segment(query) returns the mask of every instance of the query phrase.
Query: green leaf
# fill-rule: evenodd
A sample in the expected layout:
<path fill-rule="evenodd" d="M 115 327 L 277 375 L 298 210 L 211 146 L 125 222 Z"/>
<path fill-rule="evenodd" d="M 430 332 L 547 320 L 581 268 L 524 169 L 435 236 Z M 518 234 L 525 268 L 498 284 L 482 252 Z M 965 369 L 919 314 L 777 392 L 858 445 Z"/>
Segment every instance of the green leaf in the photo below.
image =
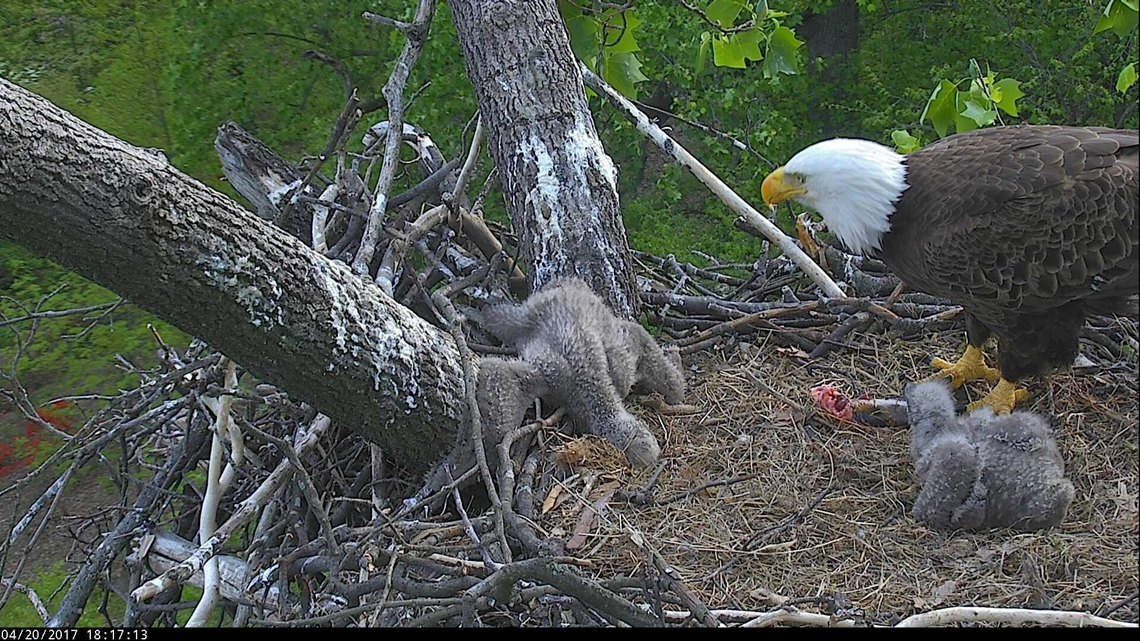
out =
<path fill-rule="evenodd" d="M 1137 63 L 1133 62 L 1123 68 L 1118 76 L 1116 87 L 1120 93 L 1126 92 L 1138 81 Z"/>
<path fill-rule="evenodd" d="M 745 59 L 755 62 L 762 60 L 763 56 L 759 46 L 765 35 L 758 29 L 751 29 L 734 35 L 740 46 Z"/>
<path fill-rule="evenodd" d="M 969 65 L 969 72 L 971 77 L 975 79 L 981 77 L 982 75 L 980 67 L 976 59 L 972 58 L 971 57 Z M 977 81 L 973 81 L 976 83 Z"/>
<path fill-rule="evenodd" d="M 571 47 L 576 57 L 584 61 L 588 60 L 596 56 L 600 51 L 599 28 L 599 23 L 593 16 L 583 14 L 581 8 L 572 2 L 565 0 L 560 0 L 559 9 L 570 36 Z"/>
<path fill-rule="evenodd" d="M 971 81 L 969 93 L 969 99 L 986 108 L 990 108 L 992 98 L 987 93 L 986 89 L 981 81 L 975 79 Z"/>
<path fill-rule="evenodd" d="M 620 53 L 605 56 L 602 65 L 602 77 L 612 86 L 625 96 L 632 99 L 636 99 L 637 93 L 635 84 L 649 79 L 641 72 L 642 65 L 634 53 Z"/>
<path fill-rule="evenodd" d="M 755 20 L 757 22 L 764 20 L 767 16 L 769 12 L 768 0 L 758 0 L 754 8 Z"/>
<path fill-rule="evenodd" d="M 768 44 L 768 49 L 764 58 L 763 70 L 765 78 L 774 78 L 780 73 L 792 75 L 797 74 L 796 55 L 796 50 L 803 45 L 803 41 L 798 40 L 792 30 L 781 25 L 771 34 Z"/>
<path fill-rule="evenodd" d="M 570 38 L 572 50 L 577 57 L 583 60 L 595 56 L 600 48 L 598 23 L 596 19 L 590 16 L 578 14 L 578 16 L 567 18 L 565 22 Z"/>
<path fill-rule="evenodd" d="M 1140 1 L 1136 0 L 1120 0 L 1133 11 L 1140 11 Z"/>
<path fill-rule="evenodd" d="M 704 69 L 710 45 L 711 37 L 710 32 L 706 31 L 701 34 L 696 66 L 696 72 L 699 73 Z"/>
<path fill-rule="evenodd" d="M 560 13 L 564 19 L 568 19 L 582 15 L 581 8 L 573 2 L 569 0 L 559 0 L 558 4 Z"/>
<path fill-rule="evenodd" d="M 641 50 L 634 37 L 634 30 L 643 22 L 635 16 L 634 11 L 631 9 L 624 12 L 624 31 L 618 41 L 607 49 L 612 53 L 631 53 Z M 610 32 L 621 28 L 622 22 L 620 17 L 610 18 L 609 27 Z"/>
<path fill-rule="evenodd" d="M 712 20 L 716 22 L 723 28 L 728 28 L 732 27 L 738 14 L 742 11 L 745 5 L 741 0 L 714 0 L 705 11 L 706 15 Z"/>
<path fill-rule="evenodd" d="M 1138 13 L 1135 0 L 1130 3 L 1123 0 L 1111 0 L 1105 10 L 1104 14 L 1097 23 L 1093 33 L 1099 33 L 1110 29 L 1121 39 L 1127 37 L 1138 24 Z"/>
<path fill-rule="evenodd" d="M 967 101 L 970 93 L 959 91 L 956 93 L 955 118 L 955 127 L 958 133 L 962 133 L 973 130 L 978 128 L 977 122 L 963 115 L 963 113 L 967 108 Z"/>
<path fill-rule="evenodd" d="M 891 137 L 896 146 L 896 150 L 904 154 L 917 150 L 921 145 L 920 141 L 909 133 L 907 130 L 896 130 L 892 132 Z"/>
<path fill-rule="evenodd" d="M 961 113 L 962 116 L 971 120 L 979 127 L 983 127 L 993 124 L 997 116 L 997 111 L 978 102 L 972 98 L 968 98 L 965 102 L 965 108 Z"/>
<path fill-rule="evenodd" d="M 713 41 L 714 62 L 718 67 L 746 68 L 744 51 L 734 33 L 732 36 L 727 37 L 717 36 Z"/>
<path fill-rule="evenodd" d="M 934 89 L 920 118 L 920 123 L 925 121 L 929 118 L 940 138 L 946 136 L 950 125 L 955 119 L 958 113 L 956 102 L 958 90 L 955 84 L 943 79 Z"/>
<path fill-rule="evenodd" d="M 1005 78 L 995 83 L 991 92 L 991 96 L 995 105 L 1000 109 L 1010 115 L 1015 117 L 1019 115 L 1016 101 L 1025 95 L 1020 89 L 1020 82 L 1010 78 Z"/>

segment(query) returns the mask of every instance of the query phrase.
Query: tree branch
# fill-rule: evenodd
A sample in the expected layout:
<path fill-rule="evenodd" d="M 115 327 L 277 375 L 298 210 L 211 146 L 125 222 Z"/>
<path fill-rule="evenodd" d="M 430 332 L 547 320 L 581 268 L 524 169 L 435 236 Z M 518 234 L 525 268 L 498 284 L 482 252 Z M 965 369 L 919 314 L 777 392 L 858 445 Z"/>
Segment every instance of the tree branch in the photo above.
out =
<path fill-rule="evenodd" d="M 829 297 L 840 298 L 846 296 L 839 286 L 787 236 L 776 226 L 760 214 L 699 161 L 657 126 L 650 121 L 647 116 L 590 70 L 583 64 L 579 64 L 586 85 L 592 88 L 630 120 L 641 133 L 651 139 L 677 162 L 688 169 L 730 208 L 742 217 L 749 225 L 775 244 L 801 268 Z"/>
<path fill-rule="evenodd" d="M 349 271 L 343 264 L 329 260 L 170 166 L 167 161 L 100 131 L 13 84 L 0 79 L 0 234 L 113 290 L 225 353 L 258 376 L 360 433 L 414 470 L 424 470 L 451 448 L 463 411 L 459 355 L 451 338 Z"/>
<path fill-rule="evenodd" d="M 388 80 L 382 89 L 382 93 L 388 104 L 388 120 L 389 126 L 381 172 L 374 192 L 372 205 L 358 252 L 352 264 L 353 271 L 359 275 L 369 274 L 369 266 L 375 251 L 390 190 L 399 162 L 399 148 L 401 143 L 404 119 L 404 88 L 425 41 L 435 8 L 435 0 L 421 0 L 410 28 L 404 31 L 407 41 Z"/>

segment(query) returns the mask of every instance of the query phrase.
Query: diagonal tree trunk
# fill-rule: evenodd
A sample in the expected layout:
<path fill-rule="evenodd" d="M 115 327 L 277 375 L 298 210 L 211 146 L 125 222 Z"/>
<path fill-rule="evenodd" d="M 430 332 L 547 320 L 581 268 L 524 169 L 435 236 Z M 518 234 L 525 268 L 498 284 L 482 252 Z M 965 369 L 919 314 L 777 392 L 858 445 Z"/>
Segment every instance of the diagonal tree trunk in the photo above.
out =
<path fill-rule="evenodd" d="M 175 169 L 160 155 L 132 146 L 77 119 L 38 96 L 0 78 L 0 234 L 111 289 L 225 353 L 258 376 L 362 434 L 414 469 L 424 469 L 451 449 L 463 412 L 463 383 L 458 352 L 451 339 L 339 263 L 327 259 L 228 199 Z"/>
<path fill-rule="evenodd" d="M 529 277 L 532 290 L 561 275 L 578 274 L 619 314 L 631 318 L 637 313 L 634 273 L 618 205 L 617 168 L 601 146 L 589 109 L 579 70 L 554 0 L 449 0 L 469 76 L 473 84 L 487 130 L 490 149 L 502 181 L 513 226 L 520 235 L 522 258 L 530 267 Z"/>

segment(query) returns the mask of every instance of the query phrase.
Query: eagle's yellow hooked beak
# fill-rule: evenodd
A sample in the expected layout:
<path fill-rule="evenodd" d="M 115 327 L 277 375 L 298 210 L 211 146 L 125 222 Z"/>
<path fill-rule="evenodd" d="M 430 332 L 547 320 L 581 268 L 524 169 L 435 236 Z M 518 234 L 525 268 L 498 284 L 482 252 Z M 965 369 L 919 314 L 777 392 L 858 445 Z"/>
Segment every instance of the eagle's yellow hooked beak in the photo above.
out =
<path fill-rule="evenodd" d="M 765 178 L 762 185 L 762 196 L 765 204 L 774 209 L 778 204 L 796 196 L 806 193 L 806 189 L 786 183 L 784 167 L 779 167 Z"/>

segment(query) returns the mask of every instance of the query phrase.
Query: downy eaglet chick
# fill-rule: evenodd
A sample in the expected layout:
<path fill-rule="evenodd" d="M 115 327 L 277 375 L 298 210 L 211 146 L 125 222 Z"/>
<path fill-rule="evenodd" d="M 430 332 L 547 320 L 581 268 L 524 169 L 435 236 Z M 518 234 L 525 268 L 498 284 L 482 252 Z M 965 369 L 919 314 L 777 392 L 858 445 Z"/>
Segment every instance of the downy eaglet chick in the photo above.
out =
<path fill-rule="evenodd" d="M 1020 411 L 998 417 L 986 407 L 963 417 L 956 417 L 949 385 L 943 382 L 934 381 L 907 385 L 905 393 L 912 433 L 911 450 L 922 486 L 913 508 L 914 516 L 934 527 L 974 530 L 1008 527 L 1031 530 L 1053 527 L 1061 523 L 1074 496 L 1074 486 L 1064 475 L 1064 463 L 1047 420 L 1038 414 Z"/>
<path fill-rule="evenodd" d="M 516 428 L 535 397 L 564 406 L 572 418 L 588 431 L 609 441 L 624 452 L 631 463 L 644 466 L 655 464 L 661 450 L 651 431 L 625 408 L 622 400 L 632 391 L 661 393 L 669 405 L 683 402 L 684 380 L 679 353 L 674 350 L 664 351 L 641 325 L 616 318 L 607 305 L 578 278 L 562 278 L 548 284 L 519 305 L 508 304 L 489 307 L 475 315 L 485 329 L 518 351 L 518 359 L 482 358 L 478 384 L 481 415 L 501 433 Z"/>

